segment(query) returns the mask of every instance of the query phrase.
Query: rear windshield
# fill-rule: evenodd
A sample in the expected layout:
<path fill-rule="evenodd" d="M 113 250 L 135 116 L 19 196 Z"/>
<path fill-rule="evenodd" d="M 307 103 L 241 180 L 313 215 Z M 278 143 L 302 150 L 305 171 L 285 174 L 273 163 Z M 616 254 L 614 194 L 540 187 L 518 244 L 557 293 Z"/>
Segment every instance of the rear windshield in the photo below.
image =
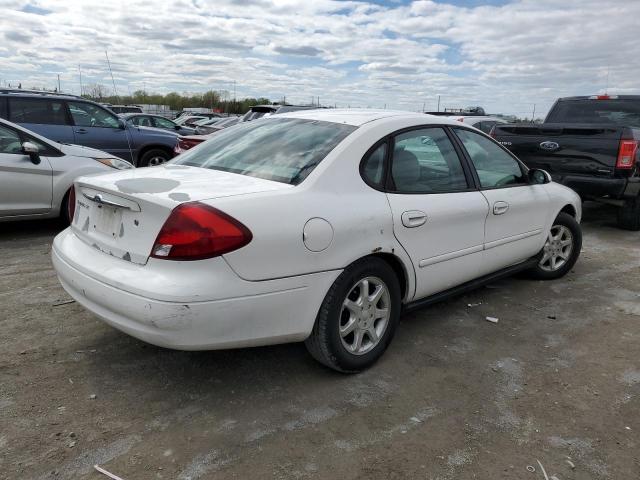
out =
<path fill-rule="evenodd" d="M 209 140 L 177 157 L 172 163 L 224 171 L 296 185 L 303 181 L 317 165 L 347 136 L 357 128 L 353 126 L 320 121 L 297 119 L 266 119 L 261 121 L 240 124 L 221 131 Z"/>
<path fill-rule="evenodd" d="M 546 118 L 545 123 L 576 123 L 599 124 L 610 124 L 640 127 L 640 99 L 636 100 L 632 99 L 614 99 L 610 100 L 571 100 L 558 102 Z"/>

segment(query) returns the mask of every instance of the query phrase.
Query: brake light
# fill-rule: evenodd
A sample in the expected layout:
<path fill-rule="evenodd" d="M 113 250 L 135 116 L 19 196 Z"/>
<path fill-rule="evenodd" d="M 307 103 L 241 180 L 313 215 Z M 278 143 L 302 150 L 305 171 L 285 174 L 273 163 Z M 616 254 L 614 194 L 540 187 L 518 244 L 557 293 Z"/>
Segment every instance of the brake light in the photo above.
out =
<path fill-rule="evenodd" d="M 151 257 L 160 259 L 177 260 L 197 260 L 216 257 L 240 248 L 248 244 L 252 239 L 252 233 L 242 223 L 213 207 L 197 202 L 183 203 L 175 208 L 167 219 L 157 237 L 151 252 Z"/>
<path fill-rule="evenodd" d="M 76 200 L 75 187 L 76 186 L 72 185 L 69 191 L 68 199 L 67 204 L 67 213 L 70 224 L 72 222 L 75 214 Z"/>
<path fill-rule="evenodd" d="M 178 141 L 174 151 L 180 153 L 189 149 L 201 143 L 206 139 L 197 139 L 181 137 L 178 137 Z"/>
<path fill-rule="evenodd" d="M 615 95 L 612 96 L 607 94 L 603 94 L 605 95 L 594 95 L 589 97 L 589 99 L 594 100 L 603 100 L 616 99 L 619 97 Z"/>
<path fill-rule="evenodd" d="M 616 168 L 621 169 L 629 169 L 633 168 L 635 164 L 636 156 L 638 149 L 638 141 L 634 140 L 621 140 L 620 143 L 618 156 L 616 164 Z"/>

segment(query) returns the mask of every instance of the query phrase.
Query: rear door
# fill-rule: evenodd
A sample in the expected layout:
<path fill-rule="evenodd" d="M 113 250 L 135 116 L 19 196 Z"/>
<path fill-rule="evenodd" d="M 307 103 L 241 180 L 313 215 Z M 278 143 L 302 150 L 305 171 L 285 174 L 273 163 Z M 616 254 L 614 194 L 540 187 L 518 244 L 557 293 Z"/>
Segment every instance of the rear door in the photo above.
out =
<path fill-rule="evenodd" d="M 454 127 L 454 132 L 460 140 L 477 174 L 481 190 L 489 205 L 489 210 L 486 220 L 484 246 L 483 274 L 490 273 L 522 261 L 536 254 L 542 245 L 543 231 L 547 221 L 550 200 L 544 185 L 532 185 L 528 182 L 525 168 L 512 156 L 488 137 L 473 131 Z"/>
<path fill-rule="evenodd" d="M 76 144 L 82 145 L 104 151 L 131 162 L 132 158 L 129 135 L 126 129 L 121 128 L 119 118 L 114 114 L 96 104 L 79 101 L 68 101 L 68 106 L 74 125 L 73 130 Z"/>
<path fill-rule="evenodd" d="M 20 133 L 4 125 L 0 125 L 0 216 L 28 215 L 50 212 L 52 200 L 52 170 L 48 159 L 44 156 L 40 158 L 40 163 L 36 165 L 31 160 L 29 156 L 22 152 L 22 138 Z"/>
<path fill-rule="evenodd" d="M 16 123 L 49 139 L 61 143 L 74 143 L 74 137 L 73 128 L 67 114 L 65 106 L 62 100 L 42 96 L 41 98 L 31 97 L 8 97 L 8 118 L 11 122 Z"/>
<path fill-rule="evenodd" d="M 468 167 L 461 160 L 452 141 L 443 127 L 425 127 L 404 132 L 392 137 L 387 195 L 392 212 L 395 235 L 413 261 L 416 274 L 416 299 L 448 289 L 477 277 L 482 255 L 485 221 L 488 210 L 487 200 L 474 186 Z"/>

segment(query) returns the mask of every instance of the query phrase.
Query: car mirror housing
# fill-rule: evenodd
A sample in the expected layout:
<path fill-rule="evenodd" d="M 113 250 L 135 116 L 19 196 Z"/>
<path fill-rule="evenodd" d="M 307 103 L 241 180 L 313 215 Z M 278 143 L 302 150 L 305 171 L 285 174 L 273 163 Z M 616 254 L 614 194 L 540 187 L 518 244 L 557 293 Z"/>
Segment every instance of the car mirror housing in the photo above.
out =
<path fill-rule="evenodd" d="M 528 173 L 528 177 L 531 184 L 546 184 L 552 181 L 551 175 L 545 170 L 541 169 L 531 169 Z"/>
<path fill-rule="evenodd" d="M 39 149 L 37 145 L 32 142 L 27 141 L 22 144 L 22 148 L 23 152 L 29 156 L 32 162 L 37 165 L 41 162 L 39 155 Z"/>

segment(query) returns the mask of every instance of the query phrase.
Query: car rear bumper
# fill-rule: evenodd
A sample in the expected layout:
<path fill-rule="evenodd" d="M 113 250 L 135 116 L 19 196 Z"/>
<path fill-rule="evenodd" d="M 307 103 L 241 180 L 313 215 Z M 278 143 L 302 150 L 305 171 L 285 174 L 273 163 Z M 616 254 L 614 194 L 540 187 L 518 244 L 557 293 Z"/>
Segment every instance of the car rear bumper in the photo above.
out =
<path fill-rule="evenodd" d="M 185 350 L 199 350 L 255 346 L 304 340 L 310 333 L 319 307 L 328 289 L 340 272 L 334 271 L 261 282 L 248 282 L 239 278 L 221 258 L 218 264 L 220 285 L 210 284 L 211 297 L 219 296 L 215 292 L 225 291 L 225 298 L 209 298 L 196 301 L 190 296 L 185 295 L 185 301 L 169 301 L 157 299 L 152 291 L 145 294 L 135 293 L 130 290 L 139 290 L 139 281 L 145 282 L 144 275 L 153 275 L 154 265 L 134 266 L 124 260 L 104 254 L 87 246 L 67 229 L 56 238 L 52 250 L 52 261 L 62 286 L 77 302 L 108 324 L 143 341 L 163 347 Z M 174 279 L 185 293 L 201 289 L 202 285 L 189 285 L 199 279 L 198 274 Z M 102 276 L 105 271 L 105 262 L 109 263 L 108 272 L 113 281 L 98 278 L 87 265 L 98 264 Z M 136 284 L 128 288 L 121 280 L 132 278 L 130 268 L 140 269 Z M 115 279 L 120 279 L 120 285 L 114 287 Z M 75 263 L 84 256 L 84 264 Z M 228 284 L 222 289 L 221 283 Z M 238 294 L 230 295 L 235 290 Z"/>

